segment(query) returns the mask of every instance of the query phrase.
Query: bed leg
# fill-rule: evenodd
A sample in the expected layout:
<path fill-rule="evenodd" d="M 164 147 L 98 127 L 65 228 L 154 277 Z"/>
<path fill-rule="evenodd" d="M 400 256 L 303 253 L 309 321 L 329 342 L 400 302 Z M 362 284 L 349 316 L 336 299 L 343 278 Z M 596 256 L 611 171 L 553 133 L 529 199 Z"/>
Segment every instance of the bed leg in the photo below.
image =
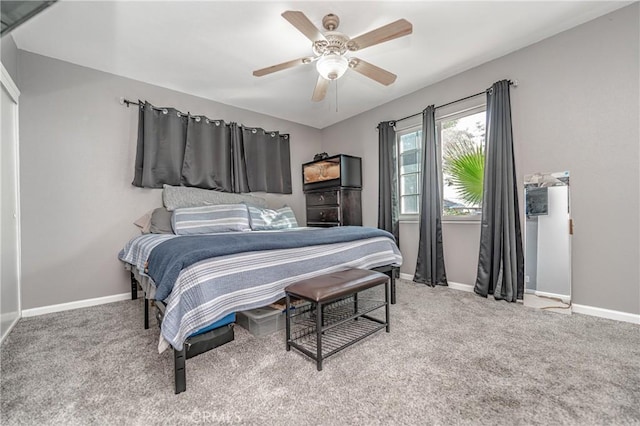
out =
<path fill-rule="evenodd" d="M 390 272 L 389 277 L 390 275 L 390 288 L 391 304 L 396 304 L 396 268 L 393 268 Z"/>
<path fill-rule="evenodd" d="M 146 293 L 143 298 L 144 306 L 144 330 L 149 329 L 149 301 L 146 297 Z"/>
<path fill-rule="evenodd" d="M 182 392 L 186 391 L 186 373 L 185 369 L 186 367 L 185 363 L 186 359 L 186 349 L 185 347 L 180 351 L 174 350 L 174 364 L 175 386 L 175 394 L 178 394 Z"/>
<path fill-rule="evenodd" d="M 389 277 L 390 285 L 390 303 L 392 304 L 396 304 L 396 274 L 399 269 L 395 267 L 392 267 L 388 270 L 384 271 L 385 274 Z"/>
<path fill-rule="evenodd" d="M 133 273 L 132 271 L 130 275 L 131 281 L 131 296 L 132 300 L 136 300 L 137 298 L 137 282 Z"/>

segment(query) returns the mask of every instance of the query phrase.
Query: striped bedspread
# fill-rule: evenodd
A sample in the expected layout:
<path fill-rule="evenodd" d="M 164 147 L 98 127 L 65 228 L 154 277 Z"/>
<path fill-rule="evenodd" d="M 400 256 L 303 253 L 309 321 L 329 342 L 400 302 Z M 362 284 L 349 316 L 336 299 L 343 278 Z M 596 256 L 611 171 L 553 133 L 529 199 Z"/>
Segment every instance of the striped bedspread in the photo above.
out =
<path fill-rule="evenodd" d="M 194 263 L 181 271 L 166 302 L 167 306 L 162 325 L 159 348 L 160 353 L 171 345 L 178 350 L 182 350 L 185 339 L 196 331 L 231 313 L 264 306 L 284 297 L 284 288 L 293 282 L 331 272 L 352 268 L 368 269 L 388 265 L 401 266 L 402 257 L 394 241 L 386 236 L 344 242 L 286 249 L 244 252 L 210 258 Z M 166 240 L 168 236 L 156 243 L 153 237 L 147 235 L 134 238 L 120 254 L 120 259 L 137 267 L 143 272 L 145 263 L 154 247 Z M 262 231 L 279 234 L 284 231 Z"/>
<path fill-rule="evenodd" d="M 179 236 L 172 234 L 144 234 L 131 239 L 119 253 L 118 258 L 122 261 L 136 267 L 141 274 L 146 275 L 146 264 L 152 250 L 157 246 L 163 242 Z"/>

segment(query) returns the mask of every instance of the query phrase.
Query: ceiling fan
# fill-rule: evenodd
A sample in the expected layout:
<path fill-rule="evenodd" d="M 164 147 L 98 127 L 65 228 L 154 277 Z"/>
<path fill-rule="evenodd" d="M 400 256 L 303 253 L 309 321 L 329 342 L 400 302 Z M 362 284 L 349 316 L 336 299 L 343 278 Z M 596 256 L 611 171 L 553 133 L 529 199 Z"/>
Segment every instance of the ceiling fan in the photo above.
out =
<path fill-rule="evenodd" d="M 321 32 L 301 11 L 286 11 L 281 15 L 297 29 L 312 41 L 313 56 L 303 57 L 254 71 L 253 75 L 258 77 L 297 66 L 317 62 L 316 67 L 319 74 L 312 98 L 313 101 L 320 101 L 324 99 L 330 81 L 340 78 L 345 72 L 349 68 L 384 85 L 390 85 L 397 79 L 396 75 L 356 57 L 348 57 L 347 53 L 355 52 L 371 46 L 395 39 L 412 33 L 412 24 L 405 19 L 401 19 L 356 37 L 352 39 L 346 35 L 337 31 L 340 21 L 337 15 L 329 14 L 323 17 L 322 24 L 326 32 Z"/>

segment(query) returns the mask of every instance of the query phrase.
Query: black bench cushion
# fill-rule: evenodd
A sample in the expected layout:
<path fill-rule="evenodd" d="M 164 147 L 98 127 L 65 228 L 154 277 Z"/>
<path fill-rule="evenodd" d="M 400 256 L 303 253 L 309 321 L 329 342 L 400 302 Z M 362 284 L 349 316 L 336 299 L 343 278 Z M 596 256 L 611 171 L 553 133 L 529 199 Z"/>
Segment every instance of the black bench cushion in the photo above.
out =
<path fill-rule="evenodd" d="M 348 270 L 326 274 L 294 283 L 286 287 L 285 291 L 291 295 L 318 303 L 326 302 L 350 295 L 363 290 L 383 284 L 388 280 L 388 276 L 379 272 L 361 269 L 348 269 Z"/>

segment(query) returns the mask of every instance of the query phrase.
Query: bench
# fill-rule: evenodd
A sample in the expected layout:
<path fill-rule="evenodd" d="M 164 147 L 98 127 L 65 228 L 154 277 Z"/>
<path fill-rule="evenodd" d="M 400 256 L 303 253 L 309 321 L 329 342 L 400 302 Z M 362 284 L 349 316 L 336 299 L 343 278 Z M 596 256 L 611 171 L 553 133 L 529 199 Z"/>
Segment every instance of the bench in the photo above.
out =
<path fill-rule="evenodd" d="M 384 328 L 390 332 L 389 320 L 390 292 L 389 277 L 383 273 L 360 269 L 349 269 L 344 271 L 331 273 L 296 282 L 286 287 L 286 350 L 289 351 L 293 347 L 316 361 L 318 371 L 322 370 L 323 360 L 345 348 Z M 359 293 L 384 284 L 384 300 L 377 296 L 360 298 Z M 291 307 L 291 297 L 310 302 L 305 306 Z M 368 315 L 382 307 L 385 311 L 384 320 Z"/>

